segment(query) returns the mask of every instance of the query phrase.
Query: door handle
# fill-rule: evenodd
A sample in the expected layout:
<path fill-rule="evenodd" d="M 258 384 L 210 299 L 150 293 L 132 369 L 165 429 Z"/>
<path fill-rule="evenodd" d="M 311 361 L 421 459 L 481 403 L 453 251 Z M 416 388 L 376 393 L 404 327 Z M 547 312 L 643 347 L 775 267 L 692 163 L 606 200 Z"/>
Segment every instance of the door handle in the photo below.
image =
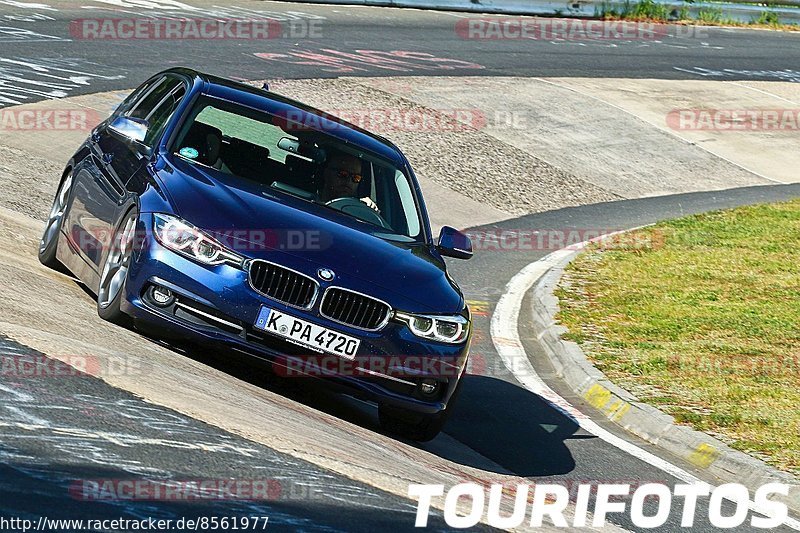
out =
<path fill-rule="evenodd" d="M 107 165 L 112 163 L 114 156 L 112 153 L 103 153 L 102 158 L 103 163 Z"/>

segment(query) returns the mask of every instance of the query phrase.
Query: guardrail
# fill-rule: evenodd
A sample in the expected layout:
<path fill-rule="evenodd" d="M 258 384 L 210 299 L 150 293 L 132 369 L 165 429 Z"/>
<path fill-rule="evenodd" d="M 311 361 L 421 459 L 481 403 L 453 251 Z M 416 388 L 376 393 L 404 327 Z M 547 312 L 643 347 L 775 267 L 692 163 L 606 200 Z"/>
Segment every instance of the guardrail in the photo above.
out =
<path fill-rule="evenodd" d="M 495 14 L 533 15 L 595 18 L 612 10 L 618 13 L 634 6 L 637 2 L 618 0 L 595 1 L 587 0 L 348 0 L 291 0 L 310 3 L 415 8 Z M 677 19 L 679 14 L 687 14 L 696 19 L 702 15 L 706 17 L 718 15 L 721 20 L 733 20 L 739 22 L 751 22 L 766 12 L 775 14 L 780 22 L 786 24 L 800 24 L 800 8 L 747 4 L 745 0 L 730 0 L 726 2 L 687 2 L 671 0 L 652 0 L 656 3 L 664 6 L 671 12 L 671 18 Z M 781 3 L 800 7 L 800 0 L 781 0 Z"/>

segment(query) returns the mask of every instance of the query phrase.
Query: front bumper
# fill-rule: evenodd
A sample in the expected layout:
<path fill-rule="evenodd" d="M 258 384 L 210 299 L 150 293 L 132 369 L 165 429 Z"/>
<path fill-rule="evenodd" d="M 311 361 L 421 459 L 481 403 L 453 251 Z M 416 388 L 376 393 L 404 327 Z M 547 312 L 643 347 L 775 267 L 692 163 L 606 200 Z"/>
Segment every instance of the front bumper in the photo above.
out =
<path fill-rule="evenodd" d="M 140 227 L 144 226 L 143 238 L 133 257 L 121 309 L 139 324 L 147 325 L 169 336 L 206 343 L 212 342 L 223 348 L 239 350 L 268 360 L 280 376 L 321 378 L 343 388 L 348 393 L 361 398 L 423 413 L 436 413 L 445 409 L 466 366 L 469 341 L 456 345 L 426 341 L 415 336 L 401 323 L 392 321 L 375 333 L 333 322 L 319 315 L 319 300 L 308 311 L 287 306 L 258 293 L 248 285 L 247 272 L 228 265 L 205 266 L 162 247 L 152 235 L 151 215 L 143 213 Z M 320 354 L 252 327 L 263 305 L 361 339 L 361 344 L 353 362 L 331 354 Z M 166 307 L 157 305 L 150 294 L 153 286 L 167 287 L 175 296 L 175 301 Z M 439 384 L 435 394 L 424 394 L 418 385 L 422 379 L 433 379 Z M 277 262 L 283 262 L 275 258 L 262 257 Z M 295 263 L 286 267 L 299 269 Z"/>

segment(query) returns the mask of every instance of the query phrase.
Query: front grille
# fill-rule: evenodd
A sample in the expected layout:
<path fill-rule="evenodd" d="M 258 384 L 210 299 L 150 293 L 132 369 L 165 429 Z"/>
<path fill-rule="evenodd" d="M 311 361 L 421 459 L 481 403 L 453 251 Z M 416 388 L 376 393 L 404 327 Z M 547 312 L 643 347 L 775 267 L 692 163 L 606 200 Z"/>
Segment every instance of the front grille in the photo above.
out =
<path fill-rule="evenodd" d="M 391 309 L 386 303 L 364 295 L 336 287 L 331 287 L 325 293 L 320 308 L 320 313 L 327 318 L 358 328 L 370 330 L 381 329 L 388 319 Z"/>
<path fill-rule="evenodd" d="M 313 303 L 318 290 L 318 284 L 311 278 L 286 268 L 261 260 L 253 260 L 249 269 L 249 281 L 254 290 L 262 294 L 291 306 L 302 308 L 309 308 Z"/>

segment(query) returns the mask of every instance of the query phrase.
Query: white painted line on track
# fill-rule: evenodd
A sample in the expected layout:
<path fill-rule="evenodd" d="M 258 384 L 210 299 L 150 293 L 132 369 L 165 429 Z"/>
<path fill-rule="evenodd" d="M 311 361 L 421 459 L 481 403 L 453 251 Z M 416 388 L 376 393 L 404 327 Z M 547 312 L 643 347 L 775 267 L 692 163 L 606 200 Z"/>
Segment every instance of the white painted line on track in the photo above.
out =
<path fill-rule="evenodd" d="M 574 418 L 581 428 L 622 451 L 644 462 L 661 470 L 685 483 L 707 483 L 679 467 L 617 436 L 600 426 L 549 387 L 536 372 L 532 365 L 519 336 L 518 322 L 524 295 L 547 271 L 576 250 L 584 249 L 589 243 L 600 239 L 593 239 L 568 248 L 556 251 L 526 266 L 509 281 L 497 304 L 491 319 L 490 332 L 494 346 L 506 367 L 525 388 L 546 400 L 568 416 Z M 748 506 L 750 510 L 765 516 L 773 516 L 766 510 L 762 509 L 751 500 Z M 800 520 L 788 517 L 783 524 L 800 532 Z M 600 238 L 607 238 L 623 232 L 614 232 Z"/>

